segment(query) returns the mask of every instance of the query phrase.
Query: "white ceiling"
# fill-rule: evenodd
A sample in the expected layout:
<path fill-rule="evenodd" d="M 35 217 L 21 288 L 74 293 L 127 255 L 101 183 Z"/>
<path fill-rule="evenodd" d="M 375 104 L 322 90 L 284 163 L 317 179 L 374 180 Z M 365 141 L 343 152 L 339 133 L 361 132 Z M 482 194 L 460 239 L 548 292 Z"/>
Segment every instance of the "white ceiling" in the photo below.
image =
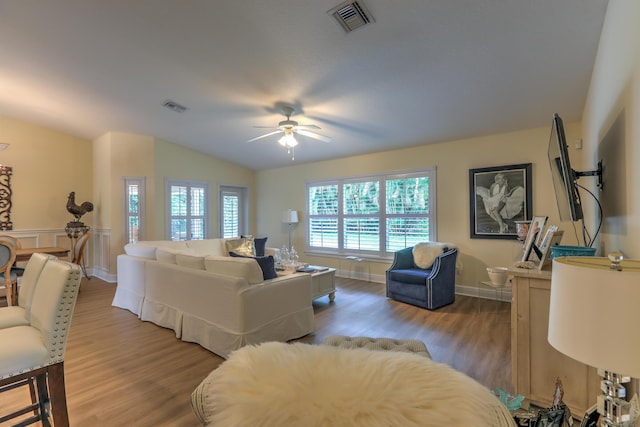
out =
<path fill-rule="evenodd" d="M 327 12 L 341 0 L 183 0 L 1 0 L 0 5 L 0 113 L 93 140 L 109 130 L 151 135 L 258 170 L 293 164 L 275 136 L 251 143 L 245 141 L 267 131 L 252 126 L 271 126 L 284 119 L 277 109 L 278 102 L 292 103 L 301 111 L 291 119 L 321 127 L 320 133 L 333 137 L 331 144 L 300 136 L 294 163 L 299 163 L 549 125 L 555 111 L 566 121 L 580 120 L 608 0 L 363 0 L 376 22 L 347 34 Z M 161 106 L 168 98 L 190 109 L 179 115 Z"/>

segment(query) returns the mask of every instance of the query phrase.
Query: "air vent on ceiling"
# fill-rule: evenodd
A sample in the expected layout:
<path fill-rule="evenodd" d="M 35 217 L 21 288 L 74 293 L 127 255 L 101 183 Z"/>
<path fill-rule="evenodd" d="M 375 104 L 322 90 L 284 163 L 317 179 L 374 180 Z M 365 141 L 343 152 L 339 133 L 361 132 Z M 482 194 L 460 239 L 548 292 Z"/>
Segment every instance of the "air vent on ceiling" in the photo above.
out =
<path fill-rule="evenodd" d="M 187 109 L 187 107 L 185 107 L 171 100 L 167 100 L 162 104 L 164 107 L 179 113 L 184 113 Z"/>
<path fill-rule="evenodd" d="M 375 22 L 373 18 L 362 1 L 363 0 L 358 0 L 356 1 L 348 1 L 328 11 L 327 13 L 333 16 L 340 24 L 344 30 L 348 33 L 362 27 Z"/>

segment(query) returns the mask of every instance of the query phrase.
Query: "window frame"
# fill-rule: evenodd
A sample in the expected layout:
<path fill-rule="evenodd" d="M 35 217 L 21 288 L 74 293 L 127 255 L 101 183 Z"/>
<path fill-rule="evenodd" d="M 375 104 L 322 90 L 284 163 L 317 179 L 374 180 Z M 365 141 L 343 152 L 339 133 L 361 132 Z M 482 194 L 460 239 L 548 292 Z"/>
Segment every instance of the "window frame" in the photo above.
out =
<path fill-rule="evenodd" d="M 172 219 L 177 218 L 184 218 L 187 220 L 186 225 L 185 240 L 192 240 L 191 225 L 191 220 L 201 218 L 203 226 L 203 239 L 207 239 L 209 235 L 209 183 L 206 181 L 171 179 L 165 179 L 165 203 L 166 214 L 165 235 L 168 240 L 173 240 L 171 230 Z M 171 213 L 171 188 L 174 186 L 187 187 L 187 203 L 186 201 L 187 213 L 185 216 L 180 215 L 174 216 Z M 203 206 L 204 210 L 203 215 L 191 215 L 191 190 L 194 188 L 202 188 L 204 196 Z"/>
<path fill-rule="evenodd" d="M 224 238 L 239 237 L 239 236 L 248 234 L 248 189 L 244 187 L 228 185 L 219 185 L 219 237 Z M 235 195 L 238 200 L 238 235 L 225 237 L 225 211 L 224 198 L 228 195 Z"/>
<path fill-rule="evenodd" d="M 392 218 L 404 217 L 409 218 L 427 218 L 429 225 L 429 240 L 437 242 L 437 222 L 436 218 L 437 206 L 437 194 L 436 167 L 432 166 L 417 170 L 397 171 L 358 176 L 347 177 L 308 181 L 305 184 L 305 210 L 308 220 L 305 225 L 306 229 L 306 252 L 311 254 L 345 256 L 358 256 L 373 259 L 392 259 L 396 249 L 387 251 L 387 219 Z M 428 212 L 424 214 L 387 214 L 387 202 L 386 187 L 387 181 L 411 178 L 416 177 L 428 177 Z M 378 192 L 379 209 L 377 214 L 344 214 L 344 184 L 362 183 L 368 181 L 379 181 Z M 345 247 L 344 230 L 345 219 L 352 217 L 379 218 L 378 227 L 379 245 L 378 250 L 349 249 Z M 314 187 L 327 186 L 337 185 L 337 194 L 338 200 L 337 215 L 319 215 L 310 213 L 310 189 Z M 338 237 L 337 248 L 324 247 L 311 245 L 311 228 L 312 220 L 321 218 L 332 219 L 337 218 L 337 233 Z"/>
<path fill-rule="evenodd" d="M 123 185 L 123 202 L 124 224 L 124 230 L 125 244 L 144 240 L 146 223 L 145 219 L 146 205 L 145 207 L 146 191 L 145 185 L 146 183 L 146 177 L 132 177 L 127 176 L 122 177 Z M 133 185 L 138 186 L 138 210 L 137 214 L 130 211 L 129 188 Z M 138 240 L 132 240 L 131 231 L 129 225 L 131 216 L 138 216 Z"/>

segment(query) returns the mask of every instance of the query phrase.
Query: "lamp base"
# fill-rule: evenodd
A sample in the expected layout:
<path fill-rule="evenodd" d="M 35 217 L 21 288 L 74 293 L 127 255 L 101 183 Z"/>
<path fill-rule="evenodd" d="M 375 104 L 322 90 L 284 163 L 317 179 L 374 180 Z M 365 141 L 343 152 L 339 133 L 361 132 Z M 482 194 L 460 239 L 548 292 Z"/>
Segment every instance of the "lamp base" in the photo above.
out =
<path fill-rule="evenodd" d="M 598 396 L 597 403 L 597 410 L 602 416 L 600 427 L 621 427 L 628 426 L 631 419 L 630 412 L 630 403 L 626 401 L 626 389 L 622 384 L 630 381 L 630 377 L 621 375 L 608 371 L 599 369 L 598 374 L 602 376 L 601 387 L 603 395 Z"/>

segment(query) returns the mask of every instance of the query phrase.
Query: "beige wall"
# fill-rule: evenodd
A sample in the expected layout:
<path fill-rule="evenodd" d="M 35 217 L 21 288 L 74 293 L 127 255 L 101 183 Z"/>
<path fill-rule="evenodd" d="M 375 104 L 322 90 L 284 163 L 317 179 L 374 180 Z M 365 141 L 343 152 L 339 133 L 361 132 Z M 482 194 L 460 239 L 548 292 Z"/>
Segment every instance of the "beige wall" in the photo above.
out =
<path fill-rule="evenodd" d="M 146 177 L 147 181 L 153 182 L 154 138 L 148 136 L 118 132 L 110 132 L 93 141 L 94 183 L 93 191 L 96 201 L 96 223 L 94 229 L 94 236 L 96 252 L 95 268 L 102 270 L 103 276 L 115 275 L 117 255 L 123 252 L 124 243 L 124 194 L 123 177 L 132 176 Z M 156 216 L 148 211 L 145 220 L 153 225 Z M 148 187 L 154 188 L 147 182 Z M 147 198 L 151 197 L 147 191 Z"/>
<path fill-rule="evenodd" d="M 116 272 L 117 255 L 124 252 L 124 177 L 145 177 L 146 203 L 144 240 L 159 240 L 165 238 L 165 185 L 166 179 L 206 181 L 209 185 L 210 195 L 210 226 L 209 235 L 214 238 L 218 233 L 218 186 L 224 184 L 248 187 L 250 194 L 254 194 L 253 188 L 254 172 L 250 170 L 151 136 L 114 132 L 110 132 L 95 140 L 93 146 L 93 160 L 96 165 L 94 193 L 99 206 L 97 214 L 97 264 L 103 267 L 105 276 L 114 276 Z M 255 202 L 250 199 L 250 207 L 255 213 Z"/>
<path fill-rule="evenodd" d="M 249 202 L 250 216 L 249 221 L 251 232 L 254 228 L 256 207 L 254 183 L 256 178 L 254 171 L 226 161 L 159 139 L 156 139 L 155 150 L 155 192 L 158 196 L 150 207 L 156 216 L 155 229 L 150 229 L 151 233 L 150 239 L 165 239 L 166 219 L 164 213 L 166 209 L 165 189 L 166 179 L 183 179 L 205 181 L 209 183 L 210 209 L 210 219 L 209 238 L 218 237 L 219 210 L 218 195 L 220 185 L 229 185 L 247 188 L 249 193 Z"/>
<path fill-rule="evenodd" d="M 547 151 L 552 117 L 550 113 L 549 127 L 461 140 L 309 164 L 302 164 L 289 167 L 257 172 L 258 212 L 257 222 L 258 234 L 270 237 L 267 245 L 280 247 L 287 242 L 287 227 L 281 223 L 280 214 L 286 208 L 299 210 L 302 214 L 301 222 L 295 226 L 292 239 L 295 247 L 301 249 L 305 247 L 305 181 L 327 178 L 355 176 L 385 172 L 411 170 L 435 166 L 437 186 L 437 240 L 452 242 L 458 244 L 463 270 L 457 281 L 458 285 L 476 287 L 480 281 L 487 280 L 486 266 L 512 265 L 513 258 L 518 256 L 521 245 L 515 241 L 480 239 L 470 239 L 468 169 L 524 163 L 532 163 L 533 185 L 533 215 L 548 215 L 550 223 L 560 225 L 567 235 L 562 243 L 574 245 L 576 241 L 570 223 L 560 223 L 548 166 Z M 341 258 L 333 258 L 305 256 L 306 261 L 344 269 L 349 268 Z M 567 140 L 572 141 L 580 138 L 580 124 L 566 124 Z M 371 274 L 383 275 L 390 262 L 382 263 L 371 263 Z M 571 143 L 571 156 L 576 157 Z"/>
<path fill-rule="evenodd" d="M 600 157 L 600 150 L 606 144 L 618 144 L 620 153 L 618 162 L 605 163 L 605 181 L 601 199 L 614 214 L 605 218 L 600 250 L 605 254 L 618 249 L 628 257 L 640 259 L 640 199 L 637 184 L 640 180 L 638 141 L 640 137 L 640 50 L 638 46 L 640 42 L 640 2 L 624 0 L 609 2 L 587 100 L 583 115 L 583 132 L 585 143 L 584 162 L 593 165 Z M 586 213 L 594 223 L 598 215 L 593 209 Z"/>
<path fill-rule="evenodd" d="M 11 118 L 0 116 L 0 142 L 11 144 L 6 150 L 0 152 L 0 163 L 14 168 L 11 184 L 13 193 L 11 215 L 15 231 L 22 232 L 29 230 L 52 230 L 63 231 L 67 222 L 73 220 L 73 216 L 66 211 L 68 193 L 75 190 L 77 203 L 87 200 L 93 201 L 92 178 L 93 180 L 92 149 L 90 141 Z M 94 214 L 90 212 L 81 218 L 87 224 L 92 225 Z M 53 240 L 47 240 L 38 241 L 42 247 L 53 243 Z"/>

